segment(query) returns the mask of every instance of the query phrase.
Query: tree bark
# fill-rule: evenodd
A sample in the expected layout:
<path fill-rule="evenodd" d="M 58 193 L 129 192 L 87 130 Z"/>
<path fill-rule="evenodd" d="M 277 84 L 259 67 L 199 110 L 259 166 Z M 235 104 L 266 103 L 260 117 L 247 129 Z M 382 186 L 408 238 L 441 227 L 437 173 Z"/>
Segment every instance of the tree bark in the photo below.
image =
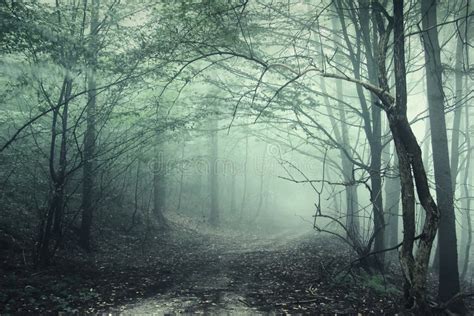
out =
<path fill-rule="evenodd" d="M 88 90 L 88 101 L 86 107 L 86 118 L 87 124 L 84 139 L 83 164 L 83 182 L 82 186 L 83 190 L 82 199 L 82 217 L 80 231 L 80 244 L 85 250 L 90 251 L 91 245 L 91 231 L 94 209 L 94 196 L 95 174 L 96 163 L 95 159 L 96 141 L 96 83 L 97 53 L 97 44 L 98 13 L 100 0 L 93 0 L 91 7 L 90 35 L 91 39 L 89 50 L 89 68 L 87 88 Z"/>
<path fill-rule="evenodd" d="M 388 91 L 387 74 L 385 65 L 389 30 L 393 22 L 394 37 L 394 47 L 393 51 L 395 76 L 396 96 L 395 100 L 383 93 L 378 94 L 386 112 L 399 160 L 399 168 L 402 197 L 403 231 L 403 241 L 400 253 L 400 262 L 405 281 L 405 291 L 406 307 L 416 314 L 430 314 L 431 310 L 426 299 L 426 286 L 427 272 L 431 249 L 438 225 L 439 210 L 431 195 L 426 174 L 423 163 L 421 150 L 407 118 L 407 92 L 405 60 L 404 11 L 402 0 L 393 0 L 393 21 L 389 22 L 387 30 L 383 24 L 380 11 L 377 16 L 381 47 L 378 53 L 379 84 L 383 91 Z M 422 233 L 419 238 L 418 248 L 415 255 L 413 255 L 415 236 L 415 201 L 413 180 L 415 181 L 418 198 L 426 213 L 426 219 Z"/>
<path fill-rule="evenodd" d="M 180 175 L 179 190 L 178 195 L 177 210 L 180 210 L 181 208 L 182 196 L 184 180 L 185 164 L 184 160 L 185 156 L 185 151 L 186 139 L 187 138 L 183 137 L 181 151 Z"/>
<path fill-rule="evenodd" d="M 362 86 L 357 84 L 356 89 L 362 109 L 363 127 L 369 144 L 371 161 L 368 170 L 371 185 L 370 192 L 370 199 L 373 206 L 373 219 L 374 251 L 378 252 L 376 265 L 383 268 L 384 262 L 384 252 L 379 252 L 385 248 L 384 233 L 385 226 L 383 210 L 381 167 L 381 157 L 382 153 L 381 138 L 381 109 L 375 106 L 376 97 L 372 92 L 370 97 L 371 101 L 371 108 L 367 103 L 366 97 Z M 358 18 L 358 22 L 354 17 L 354 25 L 360 24 L 360 29 L 356 27 L 357 40 L 356 49 L 356 53 L 352 47 L 351 41 L 347 33 L 344 18 L 344 13 L 342 10 L 341 1 L 337 1 L 336 7 L 338 12 L 346 45 L 348 47 L 355 79 L 361 80 L 361 66 L 362 62 L 360 56 L 361 44 L 363 44 L 366 52 L 367 60 L 367 69 L 370 83 L 376 84 L 378 80 L 377 69 L 373 54 L 375 44 L 371 38 L 369 24 L 371 20 L 371 16 L 368 3 L 361 1 L 361 14 Z"/>
<path fill-rule="evenodd" d="M 340 119 L 340 124 L 335 120 L 333 112 L 327 96 L 324 97 L 324 98 L 333 129 L 336 141 L 341 145 L 340 147 L 339 154 L 341 161 L 343 181 L 345 185 L 344 192 L 345 196 L 346 218 L 345 224 L 347 229 L 346 237 L 359 247 L 362 245 L 360 234 L 360 226 L 358 214 L 358 202 L 357 183 L 355 183 L 353 173 L 354 165 L 347 156 L 351 151 L 348 134 L 348 129 L 346 123 L 346 116 L 342 102 L 338 102 L 338 111 Z M 342 86 L 342 81 L 336 81 L 336 91 L 337 99 L 343 101 Z M 321 83 L 321 89 L 326 96 L 327 92 L 324 80 L 322 78 Z"/>
<path fill-rule="evenodd" d="M 230 188 L 231 192 L 230 201 L 230 211 L 233 216 L 235 216 L 237 211 L 236 200 L 236 172 L 235 167 L 234 165 L 232 169 L 231 180 L 231 184 Z"/>
<path fill-rule="evenodd" d="M 437 200 L 441 216 L 438 238 L 439 256 L 439 299 L 444 302 L 449 300 L 460 291 L 455 218 L 453 195 L 452 177 L 450 167 L 444 107 L 444 96 L 442 78 L 442 69 L 437 27 L 437 5 L 435 0 L 421 0 L 421 11 L 423 31 L 422 35 L 424 47 L 428 99 L 430 123 L 432 127 L 431 132 L 431 138 L 433 154 L 433 161 L 436 186 Z M 457 304 L 462 309 L 462 301 Z"/>
<path fill-rule="evenodd" d="M 399 176 L 398 169 L 399 169 L 398 162 L 398 156 L 394 152 L 393 162 L 387 166 L 388 171 L 387 176 L 385 180 L 385 211 L 387 215 L 387 244 L 389 247 L 397 245 L 399 242 L 399 238 L 398 234 L 399 230 L 399 219 L 400 195 L 401 189 Z"/>
<path fill-rule="evenodd" d="M 167 170 L 166 169 L 166 164 L 163 158 L 163 153 L 158 151 L 160 144 L 160 140 L 159 136 L 156 137 L 155 152 L 155 157 L 153 163 L 153 214 L 159 228 L 164 229 L 168 228 L 168 224 L 166 219 L 163 214 L 165 207 L 166 190 L 165 189 L 165 178 Z"/>
<path fill-rule="evenodd" d="M 49 161 L 49 169 L 51 180 L 51 187 L 49 197 L 48 208 L 40 227 L 40 230 L 36 263 L 40 266 L 48 266 L 51 258 L 61 241 L 62 235 L 62 224 L 64 205 L 64 199 L 66 180 L 67 154 L 68 102 L 72 89 L 72 80 L 67 72 L 65 77 L 57 104 L 64 103 L 62 112 L 60 117 L 59 108 L 54 110 L 53 112 Z M 61 140 L 57 171 L 56 168 L 56 157 L 58 130 L 58 118 L 61 117 Z M 51 247 L 51 240 L 55 240 L 55 245 Z"/>
<path fill-rule="evenodd" d="M 210 140 L 209 149 L 209 166 L 210 164 L 209 173 L 210 199 L 210 212 L 209 221 L 212 226 L 216 226 L 219 224 L 219 220 L 218 189 L 218 123 L 217 118 L 211 118 L 210 127 L 211 128 L 209 142 Z"/>
<path fill-rule="evenodd" d="M 472 230 L 471 207 L 472 194 L 470 194 L 472 186 L 472 170 L 471 172 L 472 154 L 471 141 L 469 131 L 470 126 L 469 107 L 466 103 L 464 117 L 465 121 L 464 125 L 466 137 L 466 145 L 467 149 L 465 166 L 463 170 L 462 200 L 462 210 L 465 215 L 465 222 L 463 222 L 463 234 L 464 240 L 461 244 L 461 249 L 464 253 L 462 264 L 462 268 L 461 279 L 464 279 L 467 273 L 470 256 L 470 252 L 472 241 Z"/>
<path fill-rule="evenodd" d="M 466 110 L 465 133 L 469 136 L 465 138 L 468 150 L 466 157 L 466 164 L 464 169 L 461 174 L 465 186 L 469 179 L 470 155 L 470 146 L 468 109 L 467 100 L 463 105 L 463 84 L 464 48 L 465 34 L 467 34 L 468 21 L 464 20 L 463 23 L 457 26 L 459 30 L 456 45 L 455 68 L 455 106 L 452 131 L 451 144 L 451 172 L 453 191 L 453 195 L 456 196 L 457 178 L 459 171 L 459 164 L 460 150 L 459 146 L 461 131 L 461 119 L 464 107 Z M 461 186 L 461 197 L 462 213 L 467 221 L 462 226 L 462 232 L 460 250 L 462 251 L 467 248 L 467 243 L 469 232 L 466 227 L 470 225 L 470 215 L 468 209 L 469 201 L 466 199 L 468 195 L 465 189 Z M 463 0 L 460 5 L 460 13 L 457 18 L 462 18 L 468 9 L 467 2 Z M 465 257 L 470 254 L 467 252 L 461 253 L 460 263 L 466 262 Z M 462 277 L 465 273 L 465 264 L 463 267 Z"/>
<path fill-rule="evenodd" d="M 267 148 L 268 143 L 265 143 L 264 149 L 262 157 L 260 174 L 259 195 L 256 212 L 254 216 L 254 222 L 260 215 L 260 213 L 262 208 L 264 191 L 265 175 L 265 168 Z"/>
<path fill-rule="evenodd" d="M 244 133 L 246 133 L 245 140 L 245 157 L 243 167 L 243 173 L 244 177 L 243 182 L 243 190 L 241 206 L 240 213 L 240 220 L 242 220 L 246 202 L 247 196 L 247 177 L 248 153 L 248 147 L 249 143 L 248 130 L 244 128 Z"/>
<path fill-rule="evenodd" d="M 382 155 L 381 130 L 381 108 L 375 105 L 379 100 L 375 94 L 371 93 L 370 97 L 371 105 L 370 109 L 371 123 L 370 127 L 372 132 L 367 136 L 370 147 L 371 162 L 369 168 L 369 172 L 371 183 L 371 190 L 370 195 L 373 208 L 374 235 L 375 233 L 374 252 L 382 251 L 385 247 L 384 233 L 385 227 L 382 191 L 381 162 Z M 370 25 L 371 21 L 376 27 L 375 18 L 369 8 L 369 2 L 365 0 L 360 0 L 360 14 L 359 19 L 360 23 L 362 39 L 365 49 L 369 82 L 376 85 L 378 82 L 377 68 L 374 55 L 377 51 L 377 32 L 373 32 L 371 38 Z M 384 266 L 384 258 L 385 252 L 381 252 L 377 256 L 379 265 Z"/>

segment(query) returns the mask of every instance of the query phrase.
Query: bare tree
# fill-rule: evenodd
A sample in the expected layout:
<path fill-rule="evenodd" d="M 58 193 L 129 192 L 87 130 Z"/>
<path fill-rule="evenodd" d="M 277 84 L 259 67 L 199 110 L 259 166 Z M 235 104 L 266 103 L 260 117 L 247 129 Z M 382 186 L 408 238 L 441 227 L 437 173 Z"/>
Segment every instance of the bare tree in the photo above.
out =
<path fill-rule="evenodd" d="M 431 137 L 433 153 L 433 161 L 435 174 L 437 199 L 441 215 L 439 226 L 438 242 L 439 252 L 439 299 L 444 302 L 449 300 L 460 291 L 458 267 L 458 261 L 454 205 L 453 200 L 453 185 L 449 157 L 444 104 L 444 92 L 442 80 L 442 69 L 437 27 L 437 3 L 432 0 L 422 0 L 421 5 L 421 11 L 423 31 L 422 36 L 424 47 L 427 74 L 426 78 L 431 130 Z M 462 309 L 462 301 L 457 305 Z"/>
<path fill-rule="evenodd" d="M 84 139 L 83 162 L 83 185 L 82 208 L 82 217 L 80 233 L 80 243 L 85 250 L 90 250 L 91 231 L 94 209 L 95 172 L 96 164 L 95 160 L 96 142 L 96 93 L 96 74 L 98 46 L 98 31 L 99 21 L 98 16 L 99 14 L 100 0 L 93 0 L 91 6 L 90 37 L 89 58 L 88 63 L 89 69 L 87 86 L 88 92 L 88 99 L 86 107 L 86 118 L 87 124 Z"/>
<path fill-rule="evenodd" d="M 209 128 L 210 126 L 209 137 L 209 173 L 210 203 L 210 210 L 209 221 L 211 225 L 216 226 L 219 224 L 219 206 L 218 201 L 219 197 L 218 174 L 218 119 L 216 118 L 214 114 L 210 119 Z M 215 102 L 210 106 L 215 110 L 216 106 Z"/>

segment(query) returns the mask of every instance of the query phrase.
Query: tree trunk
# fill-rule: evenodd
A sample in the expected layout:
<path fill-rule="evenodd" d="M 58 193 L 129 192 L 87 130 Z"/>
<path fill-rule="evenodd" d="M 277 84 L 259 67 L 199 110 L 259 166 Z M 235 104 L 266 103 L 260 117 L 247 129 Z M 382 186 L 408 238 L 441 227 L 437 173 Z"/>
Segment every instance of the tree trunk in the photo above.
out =
<path fill-rule="evenodd" d="M 233 167 L 232 169 L 231 180 L 231 184 L 230 188 L 231 192 L 230 203 L 230 211 L 233 216 L 237 215 L 236 214 L 237 209 L 236 204 L 236 171 Z"/>
<path fill-rule="evenodd" d="M 471 168 L 472 152 L 470 135 L 469 128 L 470 128 L 469 107 L 467 103 L 465 106 L 465 116 L 464 114 L 465 121 L 464 125 L 466 137 L 466 145 L 467 149 L 465 166 L 463 170 L 462 201 L 463 210 L 462 210 L 465 215 L 465 222 L 463 222 L 463 234 L 464 240 L 461 244 L 461 249 L 464 253 L 462 264 L 462 270 L 461 277 L 463 280 L 466 276 L 468 268 L 472 238 L 471 202 L 472 198 L 470 187 L 472 188 L 472 174 Z M 467 76 L 465 81 L 467 84 Z"/>
<path fill-rule="evenodd" d="M 377 267 L 383 267 L 384 259 L 384 252 L 379 252 L 385 248 L 384 235 L 385 224 L 384 221 L 382 191 L 381 170 L 381 157 L 382 153 L 381 138 L 381 112 L 379 108 L 375 106 L 376 96 L 371 93 L 371 108 L 367 103 L 366 97 L 362 86 L 356 84 L 356 90 L 360 102 L 362 113 L 364 131 L 369 144 L 371 161 L 368 170 L 371 185 L 370 192 L 370 199 L 373 206 L 373 226 L 374 251 L 378 252 L 377 259 Z M 357 40 L 356 48 L 359 53 L 362 43 L 365 48 L 367 59 L 367 70 L 369 77 L 369 81 L 375 85 L 378 81 L 378 76 L 375 62 L 373 52 L 376 51 L 374 39 L 371 39 L 370 27 L 371 17 L 368 3 L 361 4 L 359 20 L 360 30 L 356 26 Z M 337 7 L 339 16 L 346 45 L 348 48 L 355 79 L 360 80 L 362 60 L 360 58 L 360 54 L 355 52 L 352 46 L 351 41 L 346 30 L 346 26 L 344 20 L 344 13 L 342 10 L 341 1 L 337 1 Z"/>
<path fill-rule="evenodd" d="M 243 168 L 243 173 L 244 177 L 243 182 L 243 190 L 241 206 L 240 215 L 240 220 L 242 220 L 246 202 L 247 194 L 247 177 L 248 153 L 249 138 L 247 128 L 243 131 L 246 133 L 245 140 L 245 156 Z"/>
<path fill-rule="evenodd" d="M 381 162 L 382 155 L 381 132 L 381 109 L 375 104 L 380 101 L 372 92 L 370 97 L 371 103 L 371 107 L 370 111 L 371 117 L 371 134 L 367 135 L 369 142 L 371 153 L 371 160 L 369 173 L 371 182 L 371 189 L 370 196 L 373 207 L 374 235 L 375 233 L 374 252 L 382 251 L 385 247 L 384 233 L 385 227 L 382 191 Z M 369 10 L 370 5 L 368 1 L 361 1 L 362 5 L 360 9 L 360 15 L 359 17 L 362 37 L 366 53 L 368 76 L 371 83 L 376 85 L 378 82 L 378 77 L 376 63 L 374 57 L 378 50 L 377 45 L 378 40 L 376 36 L 377 32 L 373 32 L 373 37 L 370 36 L 370 22 L 374 22 L 374 26 L 376 26 L 374 15 Z M 384 256 L 385 252 L 381 252 L 377 256 L 378 262 L 383 269 L 384 263 Z"/>
<path fill-rule="evenodd" d="M 163 158 L 163 153 L 158 151 L 158 147 L 160 143 L 159 137 L 157 136 L 155 148 L 155 158 L 153 162 L 153 211 L 154 217 L 157 222 L 159 228 L 165 229 L 169 227 L 166 219 L 163 214 L 165 207 L 165 192 L 166 194 L 165 186 L 166 164 Z"/>
<path fill-rule="evenodd" d="M 399 169 L 398 162 L 398 157 L 394 152 L 393 162 L 387 166 L 388 170 L 387 176 L 385 182 L 385 211 L 387 215 L 387 245 L 390 247 L 397 245 L 399 242 L 399 238 L 398 234 L 399 230 L 399 215 L 400 194 L 401 190 L 398 169 Z"/>
<path fill-rule="evenodd" d="M 429 119 L 425 119 L 424 138 L 423 137 L 424 142 L 422 146 L 422 158 L 426 169 L 430 171 L 430 147 L 431 149 L 430 142 L 430 126 Z M 425 219 L 425 215 L 422 208 L 421 204 L 418 204 L 416 212 L 418 213 L 418 217 L 417 221 L 418 229 L 417 231 L 421 231 L 424 224 Z M 434 246 L 437 250 L 437 237 L 435 237 L 436 241 Z M 426 87 L 424 85 L 424 92 L 426 91 Z M 426 105 L 426 110 L 428 110 L 428 105 Z"/>
<path fill-rule="evenodd" d="M 463 77 L 463 50 L 463 37 L 458 35 L 456 48 L 455 67 L 455 106 L 453 122 L 451 142 L 451 173 L 453 193 L 455 194 L 456 190 L 456 179 L 458 174 L 459 162 L 459 143 L 461 123 L 462 109 L 463 87 L 462 81 Z M 461 34 L 464 32 L 460 31 L 459 33 Z"/>
<path fill-rule="evenodd" d="M 268 143 L 265 143 L 264 150 L 262 157 L 261 167 L 260 174 L 259 196 L 257 207 L 254 219 L 255 221 L 260 215 L 260 213 L 262 208 L 264 191 L 265 175 L 265 167 L 267 148 Z"/>
<path fill-rule="evenodd" d="M 337 141 L 342 144 L 342 148 L 339 152 L 341 161 L 344 183 L 346 183 L 345 190 L 346 218 L 347 237 L 352 240 L 357 244 L 360 244 L 360 226 L 358 214 L 358 202 L 357 185 L 353 178 L 354 165 L 347 156 L 351 151 L 348 134 L 349 134 L 348 128 L 346 124 L 346 114 L 342 101 L 344 100 L 342 85 L 342 81 L 336 81 L 336 98 L 341 101 L 337 102 L 340 121 L 339 124 L 335 119 L 327 96 L 324 98 L 332 124 L 334 127 L 335 136 Z M 339 30 L 336 18 L 332 18 L 333 38 L 335 49 L 340 45 L 339 37 L 336 35 Z M 321 79 L 321 87 L 324 94 L 327 95 L 325 83 L 323 79 Z"/>
<path fill-rule="evenodd" d="M 396 91 L 395 105 L 385 99 L 381 100 L 384 104 L 399 159 L 399 168 L 402 193 L 403 233 L 403 241 L 400 256 L 401 267 L 405 280 L 405 291 L 406 307 L 416 314 L 430 314 L 431 311 L 426 299 L 426 283 L 429 260 L 433 242 L 438 224 L 439 211 L 431 195 L 419 145 L 407 119 L 407 94 L 405 60 L 405 47 L 403 1 L 399 0 L 393 0 L 394 60 Z M 418 197 L 426 213 L 426 219 L 415 257 L 412 253 L 415 239 L 415 201 L 413 180 L 415 180 Z M 387 90 L 388 88 L 386 71 L 385 67 L 386 51 L 384 47 L 380 54 L 379 60 L 380 84 L 382 89 Z M 388 32 L 384 32 L 381 42 L 387 40 Z"/>
<path fill-rule="evenodd" d="M 472 231 L 471 206 L 471 201 L 472 197 L 470 194 L 471 179 L 470 175 L 471 163 L 471 151 L 470 149 L 466 158 L 466 165 L 463 171 L 464 178 L 463 176 L 462 197 L 462 211 L 464 215 L 464 219 L 462 226 L 463 236 L 461 244 L 461 251 L 463 251 L 461 279 L 465 279 L 468 269 L 472 239 Z"/>
<path fill-rule="evenodd" d="M 85 250 L 90 251 L 91 230 L 94 210 L 94 198 L 95 170 L 96 164 L 95 160 L 96 134 L 96 83 L 95 79 L 97 63 L 97 36 L 98 20 L 99 0 L 93 0 L 91 10 L 90 34 L 91 38 L 89 62 L 88 84 L 88 101 L 86 107 L 86 116 L 87 124 L 84 139 L 83 164 L 83 175 L 82 218 L 80 232 L 80 244 Z"/>
<path fill-rule="evenodd" d="M 185 167 L 185 161 L 184 163 L 185 151 L 186 140 L 184 137 L 182 141 L 181 156 L 181 160 L 180 167 L 181 165 L 180 175 L 179 190 L 178 197 L 177 210 L 180 210 L 181 208 L 182 196 L 183 186 Z"/>
<path fill-rule="evenodd" d="M 55 166 L 56 156 L 56 144 L 58 133 L 58 127 L 59 109 L 53 110 L 49 164 L 49 170 L 52 183 L 47 211 L 41 225 L 40 230 L 38 246 L 38 251 L 36 263 L 40 266 L 47 266 L 50 262 L 50 260 L 61 241 L 62 237 L 62 224 L 64 205 L 64 199 L 66 180 L 67 156 L 68 101 L 70 97 L 72 89 L 72 79 L 69 78 L 69 74 L 66 74 L 57 104 L 64 103 L 61 118 L 61 140 L 58 166 L 57 171 Z M 51 249 L 51 241 L 55 239 L 55 244 Z"/>
<path fill-rule="evenodd" d="M 209 175 L 210 197 L 210 212 L 209 221 L 212 226 L 217 226 L 219 223 L 218 187 L 218 127 L 218 122 L 216 118 L 211 118 L 211 123 L 210 125 L 211 129 L 209 142 L 210 140 L 209 165 Z"/>
<path fill-rule="evenodd" d="M 68 102 L 65 102 L 61 116 L 61 138 L 59 158 L 58 169 L 54 183 L 54 187 L 53 200 L 51 204 L 54 210 L 54 217 L 53 230 L 58 243 L 61 237 L 62 231 L 63 208 L 66 177 L 67 159 L 67 141 L 68 119 L 68 114 L 69 106 Z M 72 89 L 72 79 L 68 79 L 67 82 L 64 100 L 68 100 L 70 98 Z"/>
<path fill-rule="evenodd" d="M 460 291 L 459 279 L 455 218 L 453 199 L 453 189 L 449 158 L 445 116 L 444 111 L 444 96 L 442 80 L 442 69 L 437 27 L 437 5 L 435 0 L 422 0 L 421 5 L 422 26 L 424 30 L 422 34 L 424 47 L 428 98 L 430 122 L 431 126 L 436 128 L 431 128 L 431 138 L 433 154 L 433 161 L 436 186 L 437 200 L 441 215 L 438 238 L 439 256 L 439 299 L 444 302 L 450 299 Z M 463 304 L 458 303 L 461 311 Z"/>
<path fill-rule="evenodd" d="M 453 193 L 454 197 L 456 195 L 457 179 L 459 168 L 459 148 L 461 121 L 463 106 L 463 67 L 464 63 L 463 52 L 463 48 L 464 36 L 467 31 L 467 21 L 464 21 L 461 25 L 457 26 L 459 30 L 457 38 L 455 62 L 455 106 L 451 142 L 451 173 Z M 465 185 L 468 178 L 470 163 L 470 137 L 466 137 L 466 143 L 468 150 L 466 158 L 466 164 L 462 174 L 464 179 Z M 469 216 L 466 197 L 468 196 L 462 187 L 461 192 L 462 198 L 461 202 L 462 206 L 462 214 L 466 215 L 465 218 Z M 466 228 L 468 223 L 464 223 L 462 229 L 461 245 L 460 247 L 461 251 L 466 249 L 466 243 L 468 238 Z M 460 13 L 457 18 L 462 18 L 466 9 L 468 8 L 465 0 L 462 0 L 460 6 Z M 466 115 L 466 119 L 465 124 L 469 122 L 468 113 L 467 101 L 465 101 Z M 466 125 L 467 127 L 465 131 L 466 135 L 469 135 L 469 125 Z M 460 263 L 465 262 L 464 258 L 460 258 Z M 465 257 L 469 253 L 465 253 Z"/>

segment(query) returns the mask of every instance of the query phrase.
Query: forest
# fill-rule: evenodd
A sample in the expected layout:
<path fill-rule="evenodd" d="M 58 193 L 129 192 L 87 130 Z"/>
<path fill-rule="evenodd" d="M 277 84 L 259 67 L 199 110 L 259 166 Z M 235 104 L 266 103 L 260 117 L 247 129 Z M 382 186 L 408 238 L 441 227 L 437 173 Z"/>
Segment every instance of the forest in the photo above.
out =
<path fill-rule="evenodd" d="M 238 315 L 335 314 L 474 315 L 474 283 L 472 208 L 474 203 L 474 147 L 473 70 L 474 8 L 470 0 L 0 0 L 0 315 L 173 315 L 177 314 Z"/>

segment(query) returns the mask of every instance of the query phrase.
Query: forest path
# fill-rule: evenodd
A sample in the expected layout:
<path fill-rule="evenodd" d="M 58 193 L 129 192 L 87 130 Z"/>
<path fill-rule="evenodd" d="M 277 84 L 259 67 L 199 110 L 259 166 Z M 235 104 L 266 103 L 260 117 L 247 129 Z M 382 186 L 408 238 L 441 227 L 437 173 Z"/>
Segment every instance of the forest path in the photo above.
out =
<path fill-rule="evenodd" d="M 151 314 L 187 313 L 192 314 L 198 313 L 223 314 L 254 314 L 263 306 L 252 300 L 251 296 L 263 295 L 273 293 L 268 283 L 262 280 L 262 275 L 271 268 L 271 263 L 280 259 L 282 253 L 286 253 L 290 248 L 295 248 L 300 241 L 309 237 L 310 231 L 297 231 L 288 229 L 281 232 L 264 237 L 250 236 L 246 238 L 229 238 L 215 237 L 210 239 L 208 243 L 199 248 L 190 256 L 192 260 L 186 268 L 177 282 L 166 292 L 141 300 L 137 302 L 119 307 L 120 313 L 124 315 Z"/>
<path fill-rule="evenodd" d="M 133 236 L 115 233 L 107 235 L 113 243 L 105 239 L 101 240 L 97 251 L 87 254 L 76 251 L 61 254 L 53 266 L 40 271 L 22 267 L 0 271 L 0 298 L 9 303 L 5 305 L 5 313 L 54 314 L 59 311 L 68 314 L 133 315 L 195 314 L 286 314 L 290 313 L 337 314 L 393 314 L 397 312 L 400 295 L 391 284 L 400 284 L 401 276 L 387 273 L 386 277 L 340 273 L 347 271 L 347 264 L 354 258 L 348 247 L 334 237 L 318 234 L 310 229 L 280 229 L 278 234 L 247 232 L 237 229 L 210 229 L 204 225 L 198 228 L 194 225 L 192 229 L 182 226 L 166 232 Z"/>

